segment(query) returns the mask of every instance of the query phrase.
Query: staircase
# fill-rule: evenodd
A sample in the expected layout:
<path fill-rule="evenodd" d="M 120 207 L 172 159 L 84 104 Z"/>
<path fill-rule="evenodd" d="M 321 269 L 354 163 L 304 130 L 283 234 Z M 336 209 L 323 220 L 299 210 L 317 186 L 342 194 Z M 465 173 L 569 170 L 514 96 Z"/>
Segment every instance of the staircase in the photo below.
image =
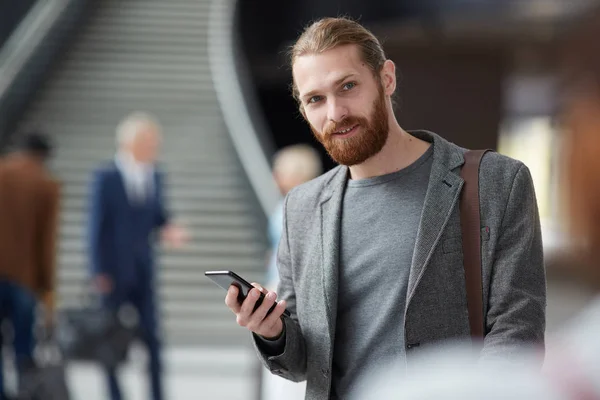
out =
<path fill-rule="evenodd" d="M 210 0 L 107 0 L 99 1 L 93 14 L 27 112 L 22 126 L 38 125 L 53 135 L 58 150 L 50 167 L 64 183 L 61 220 L 59 260 L 59 307 L 80 305 L 86 271 L 85 232 L 88 185 L 91 172 L 100 163 L 113 157 L 115 149 L 115 127 L 124 115 L 137 110 L 153 113 L 163 125 L 164 144 L 161 160 L 167 173 L 167 198 L 176 219 L 190 229 L 193 240 L 186 249 L 178 251 L 162 251 L 157 264 L 160 287 L 161 322 L 166 342 L 171 345 L 239 344 L 250 340 L 247 332 L 236 325 L 234 317 L 223 303 L 225 292 L 203 276 L 204 270 L 231 269 L 252 281 L 262 281 L 265 261 L 264 222 L 226 130 L 212 84 L 207 55 L 207 31 Z"/>

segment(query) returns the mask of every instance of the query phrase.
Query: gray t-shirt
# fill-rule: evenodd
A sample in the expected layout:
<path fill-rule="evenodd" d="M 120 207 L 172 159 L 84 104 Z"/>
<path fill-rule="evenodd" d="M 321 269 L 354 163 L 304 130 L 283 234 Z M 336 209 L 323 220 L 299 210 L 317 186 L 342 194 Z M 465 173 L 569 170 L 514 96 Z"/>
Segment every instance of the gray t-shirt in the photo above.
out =
<path fill-rule="evenodd" d="M 344 194 L 341 227 L 338 309 L 334 348 L 331 395 L 335 399 L 343 399 L 353 392 L 362 374 L 383 363 L 404 358 L 404 314 L 409 274 L 417 232 L 428 184 L 433 157 L 433 145 L 419 159 L 409 166 L 395 173 L 355 181 L 349 180 Z"/>

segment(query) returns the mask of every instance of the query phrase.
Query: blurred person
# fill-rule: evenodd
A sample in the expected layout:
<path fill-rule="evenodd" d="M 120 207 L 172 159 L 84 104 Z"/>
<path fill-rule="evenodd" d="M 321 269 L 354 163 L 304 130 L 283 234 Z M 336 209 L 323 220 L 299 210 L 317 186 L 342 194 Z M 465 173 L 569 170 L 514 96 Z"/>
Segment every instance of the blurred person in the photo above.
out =
<path fill-rule="evenodd" d="M 364 384 L 359 386 L 356 392 L 350 396 L 348 400 L 437 400 L 441 399 L 464 400 L 572 400 L 568 396 L 550 385 L 540 373 L 539 363 L 533 353 L 527 351 L 519 356 L 521 362 L 509 364 L 487 360 L 481 363 L 478 351 L 468 344 L 448 343 L 442 346 L 432 348 L 418 355 L 413 362 L 412 368 L 407 372 L 400 362 L 387 365 L 380 365 L 368 371 L 363 380 Z"/>
<path fill-rule="evenodd" d="M 273 177 L 283 197 L 295 187 L 319 176 L 322 172 L 321 160 L 317 151 L 308 145 L 304 144 L 298 144 L 283 148 L 275 154 L 273 164 Z M 283 224 L 283 199 L 279 203 L 269 219 L 268 235 L 271 245 L 267 270 L 266 283 L 266 288 L 271 291 L 276 290 L 279 280 L 276 258 L 279 241 Z M 300 399 L 304 398 L 305 390 L 305 383 L 294 383 L 279 377 L 263 371 L 262 378 L 262 396 L 263 400 L 284 398 L 288 400 Z"/>
<path fill-rule="evenodd" d="M 294 97 L 298 100 L 300 111 L 331 157 L 341 165 L 318 178 L 291 190 L 285 198 L 283 231 L 278 252 L 280 300 L 272 313 L 266 315 L 278 295 L 258 285 L 241 305 L 237 301 L 237 288 L 231 287 L 224 301 L 237 316 L 237 323 L 251 331 L 262 363 L 272 372 L 293 381 L 307 380 L 306 399 L 347 398 L 355 389 L 363 374 L 376 366 L 395 360 L 410 368 L 412 358 L 433 345 L 453 338 L 470 338 L 462 250 L 459 198 L 463 183 L 460 173 L 465 150 L 428 131 L 405 132 L 399 125 L 393 113 L 392 97 L 396 89 L 395 63 L 387 59 L 377 38 L 360 24 L 344 18 L 324 18 L 307 27 L 291 50 Z M 540 223 L 530 171 L 520 162 L 495 153 L 487 153 L 480 166 L 481 246 L 485 328 L 480 354 L 482 359 L 512 358 L 528 343 L 544 344 L 546 294 Z M 267 296 L 262 305 L 253 311 L 260 290 Z M 292 317 L 282 316 L 286 306 Z"/>
<path fill-rule="evenodd" d="M 45 306 L 46 327 L 53 325 L 54 303 L 56 248 L 60 193 L 60 184 L 47 169 L 46 164 L 51 155 L 52 149 L 50 141 L 43 133 L 29 132 L 22 139 L 18 151 L 0 159 L 0 254 L 0 321 L 10 320 L 13 328 L 13 345 L 16 370 L 20 374 L 33 363 L 35 311 L 39 299 Z M 5 399 L 2 364 L 0 361 L 0 399 Z"/>
<path fill-rule="evenodd" d="M 153 400 L 162 400 L 164 396 L 161 378 L 162 366 L 160 355 L 160 337 L 155 293 L 156 277 L 154 262 L 154 245 L 156 233 L 169 246 L 180 247 L 187 241 L 187 232 L 181 227 L 171 223 L 171 217 L 165 204 L 164 177 L 156 164 L 161 138 L 161 128 L 153 117 L 144 113 L 135 113 L 126 117 L 117 128 L 117 139 L 118 151 L 114 159 L 93 172 L 89 211 L 89 230 L 88 235 L 91 272 L 96 288 L 103 296 L 103 305 L 115 311 L 124 304 L 131 304 L 138 313 L 142 336 L 149 353 L 150 386 Z M 111 400 L 120 400 L 122 396 L 114 369 L 107 372 Z"/>
<path fill-rule="evenodd" d="M 322 167 L 320 158 L 318 152 L 308 145 L 302 144 L 287 146 L 276 153 L 273 159 L 273 177 L 278 187 L 281 194 L 285 197 L 290 190 L 299 185 L 314 179 L 322 173 Z M 276 259 L 277 249 L 281 235 L 281 229 L 283 225 L 283 198 L 279 203 L 269 219 L 268 231 L 268 235 L 271 246 L 269 254 L 269 261 L 266 280 L 266 287 L 270 290 L 275 290 L 279 282 Z"/>

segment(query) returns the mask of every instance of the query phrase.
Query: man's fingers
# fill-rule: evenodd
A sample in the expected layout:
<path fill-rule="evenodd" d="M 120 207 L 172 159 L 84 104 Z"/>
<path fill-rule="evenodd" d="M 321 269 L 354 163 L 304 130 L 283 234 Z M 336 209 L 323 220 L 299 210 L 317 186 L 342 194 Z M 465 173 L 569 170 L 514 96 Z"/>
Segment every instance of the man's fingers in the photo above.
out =
<path fill-rule="evenodd" d="M 261 293 L 266 294 L 267 290 L 261 286 L 261 285 L 255 282 L 254 282 L 250 284 L 253 286 L 261 292 Z"/>
<path fill-rule="evenodd" d="M 225 304 L 236 314 L 240 312 L 241 306 L 239 303 L 238 298 L 239 289 L 235 286 L 231 285 L 228 290 L 225 300 Z"/>
<path fill-rule="evenodd" d="M 263 320 L 267 314 L 269 310 L 275 302 L 277 295 L 273 292 L 268 292 L 264 298 L 260 306 L 253 314 L 247 327 L 252 330 L 258 329 L 263 322 Z"/>
<path fill-rule="evenodd" d="M 285 310 L 287 305 L 286 301 L 284 300 L 280 300 L 277 304 L 277 305 L 271 314 L 270 314 L 264 319 L 263 324 L 267 327 L 273 327 L 277 321 L 281 316 Z"/>
<path fill-rule="evenodd" d="M 254 310 L 254 307 L 260 295 L 260 293 L 257 289 L 253 289 L 249 291 L 249 292 L 246 298 L 242 304 L 240 311 L 240 313 L 243 319 L 249 319 L 252 314 Z"/>

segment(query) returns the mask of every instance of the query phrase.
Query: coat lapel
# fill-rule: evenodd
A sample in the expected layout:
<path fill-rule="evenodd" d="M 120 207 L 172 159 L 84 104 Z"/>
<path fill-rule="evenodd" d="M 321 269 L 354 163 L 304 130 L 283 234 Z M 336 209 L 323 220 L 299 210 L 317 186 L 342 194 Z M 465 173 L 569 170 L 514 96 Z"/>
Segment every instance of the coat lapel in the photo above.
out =
<path fill-rule="evenodd" d="M 332 340 L 335 329 L 337 310 L 339 271 L 340 235 L 343 195 L 347 178 L 348 168 L 341 166 L 338 171 L 327 184 L 322 197 L 320 209 L 321 234 L 322 252 L 322 280 L 330 337 Z"/>
<path fill-rule="evenodd" d="M 446 226 L 452 211 L 456 205 L 464 182 L 455 169 L 464 163 L 464 158 L 459 148 L 454 146 L 437 136 L 430 133 L 416 132 L 410 132 L 415 136 L 431 142 L 433 137 L 434 157 L 424 205 L 423 208 L 415 245 L 409 279 L 407 297 L 408 305 Z"/>
<path fill-rule="evenodd" d="M 119 168 L 116 163 L 113 163 L 115 179 L 116 185 L 119 191 L 119 195 L 125 204 L 126 204 L 130 210 L 133 206 L 131 202 L 131 197 L 128 192 L 126 184 L 125 179 L 122 172 Z"/>

